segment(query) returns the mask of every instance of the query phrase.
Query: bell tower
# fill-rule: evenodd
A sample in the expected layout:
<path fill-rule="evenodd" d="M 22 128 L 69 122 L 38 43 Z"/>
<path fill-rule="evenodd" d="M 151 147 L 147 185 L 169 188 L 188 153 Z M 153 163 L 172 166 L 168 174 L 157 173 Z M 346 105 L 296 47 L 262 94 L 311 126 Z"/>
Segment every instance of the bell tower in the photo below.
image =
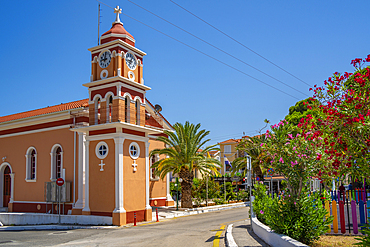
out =
<path fill-rule="evenodd" d="M 86 162 L 85 171 L 85 204 L 81 214 L 90 215 L 112 216 L 113 225 L 123 225 L 132 221 L 136 212 L 138 219 L 151 220 L 152 214 L 149 195 L 149 135 L 157 135 L 163 132 L 159 129 L 146 125 L 146 104 L 145 93 L 151 88 L 143 84 L 143 57 L 147 54 L 135 47 L 135 38 L 127 32 L 119 18 L 121 10 L 117 5 L 114 11 L 117 19 L 112 23 L 112 27 L 100 37 L 100 45 L 90 48 L 92 69 L 89 83 L 82 84 L 89 90 L 89 126 L 79 127 L 74 130 L 78 132 L 83 132 L 86 141 L 84 142 Z"/>
<path fill-rule="evenodd" d="M 91 70 L 90 83 L 83 84 L 89 88 L 89 93 L 90 101 L 89 105 L 90 119 L 90 125 L 113 122 L 124 122 L 144 126 L 145 114 L 145 92 L 151 89 L 144 85 L 143 72 L 143 57 L 147 54 L 136 48 L 134 37 L 124 28 L 119 16 L 122 10 L 117 6 L 115 9 L 116 19 L 112 24 L 111 29 L 104 33 L 100 39 L 100 45 L 90 48 L 92 69 Z"/>

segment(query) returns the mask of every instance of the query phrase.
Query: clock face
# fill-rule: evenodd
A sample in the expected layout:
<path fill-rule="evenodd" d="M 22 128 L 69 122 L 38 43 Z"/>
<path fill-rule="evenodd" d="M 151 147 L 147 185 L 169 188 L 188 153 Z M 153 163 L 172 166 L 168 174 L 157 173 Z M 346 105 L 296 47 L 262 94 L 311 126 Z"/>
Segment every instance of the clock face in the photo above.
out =
<path fill-rule="evenodd" d="M 126 63 L 129 69 L 133 70 L 135 69 L 137 65 L 137 61 L 135 57 L 132 53 L 128 52 L 127 52 L 125 57 Z"/>
<path fill-rule="evenodd" d="M 106 68 L 110 64 L 111 58 L 111 52 L 109 50 L 102 52 L 99 56 L 99 64 L 101 68 Z"/>

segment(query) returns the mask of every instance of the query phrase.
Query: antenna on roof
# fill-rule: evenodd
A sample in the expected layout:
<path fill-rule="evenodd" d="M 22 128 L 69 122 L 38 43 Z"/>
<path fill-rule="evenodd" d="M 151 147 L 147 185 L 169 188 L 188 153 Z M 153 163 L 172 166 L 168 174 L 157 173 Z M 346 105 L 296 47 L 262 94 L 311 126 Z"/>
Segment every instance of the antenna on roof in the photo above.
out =
<path fill-rule="evenodd" d="M 101 16 L 100 15 L 100 10 L 101 12 L 100 4 L 99 2 L 98 7 L 98 45 L 100 45 L 100 26 L 101 22 L 100 21 L 100 17 L 103 17 Z"/>

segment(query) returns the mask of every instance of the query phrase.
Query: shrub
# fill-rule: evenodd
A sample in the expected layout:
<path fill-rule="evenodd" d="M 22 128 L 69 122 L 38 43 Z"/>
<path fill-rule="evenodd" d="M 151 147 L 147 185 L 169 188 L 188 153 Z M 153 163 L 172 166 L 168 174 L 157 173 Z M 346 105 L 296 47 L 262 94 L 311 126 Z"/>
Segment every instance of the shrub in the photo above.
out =
<path fill-rule="evenodd" d="M 249 193 L 247 191 L 243 190 L 239 190 L 237 193 L 236 198 L 237 196 L 237 200 L 247 201 L 249 198 Z"/>
<path fill-rule="evenodd" d="M 253 204 L 255 212 L 259 220 L 267 225 L 277 233 L 286 235 L 303 243 L 310 245 L 329 229 L 329 227 L 333 220 L 333 217 L 331 216 L 324 220 L 327 212 L 324 207 L 321 198 L 329 198 L 327 192 L 324 191 L 323 194 L 315 193 L 310 194 L 306 191 L 302 192 L 299 198 L 293 196 L 288 192 L 279 199 L 279 196 L 272 199 L 267 196 L 265 186 L 257 185 L 255 194 L 256 198 Z"/>
<path fill-rule="evenodd" d="M 217 205 L 219 205 L 226 204 L 226 203 L 224 199 L 213 199 L 213 202 Z"/>

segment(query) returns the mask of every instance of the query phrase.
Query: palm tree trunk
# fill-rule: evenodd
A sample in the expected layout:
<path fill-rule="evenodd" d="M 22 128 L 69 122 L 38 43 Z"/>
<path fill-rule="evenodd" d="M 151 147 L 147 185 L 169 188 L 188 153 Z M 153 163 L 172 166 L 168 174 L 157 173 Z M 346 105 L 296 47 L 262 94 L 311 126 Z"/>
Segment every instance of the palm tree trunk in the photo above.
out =
<path fill-rule="evenodd" d="M 184 208 L 192 208 L 192 196 L 191 196 L 193 180 L 193 173 L 185 169 L 181 169 L 179 176 L 183 180 L 181 183 L 182 194 L 181 201 L 181 207 Z"/>

